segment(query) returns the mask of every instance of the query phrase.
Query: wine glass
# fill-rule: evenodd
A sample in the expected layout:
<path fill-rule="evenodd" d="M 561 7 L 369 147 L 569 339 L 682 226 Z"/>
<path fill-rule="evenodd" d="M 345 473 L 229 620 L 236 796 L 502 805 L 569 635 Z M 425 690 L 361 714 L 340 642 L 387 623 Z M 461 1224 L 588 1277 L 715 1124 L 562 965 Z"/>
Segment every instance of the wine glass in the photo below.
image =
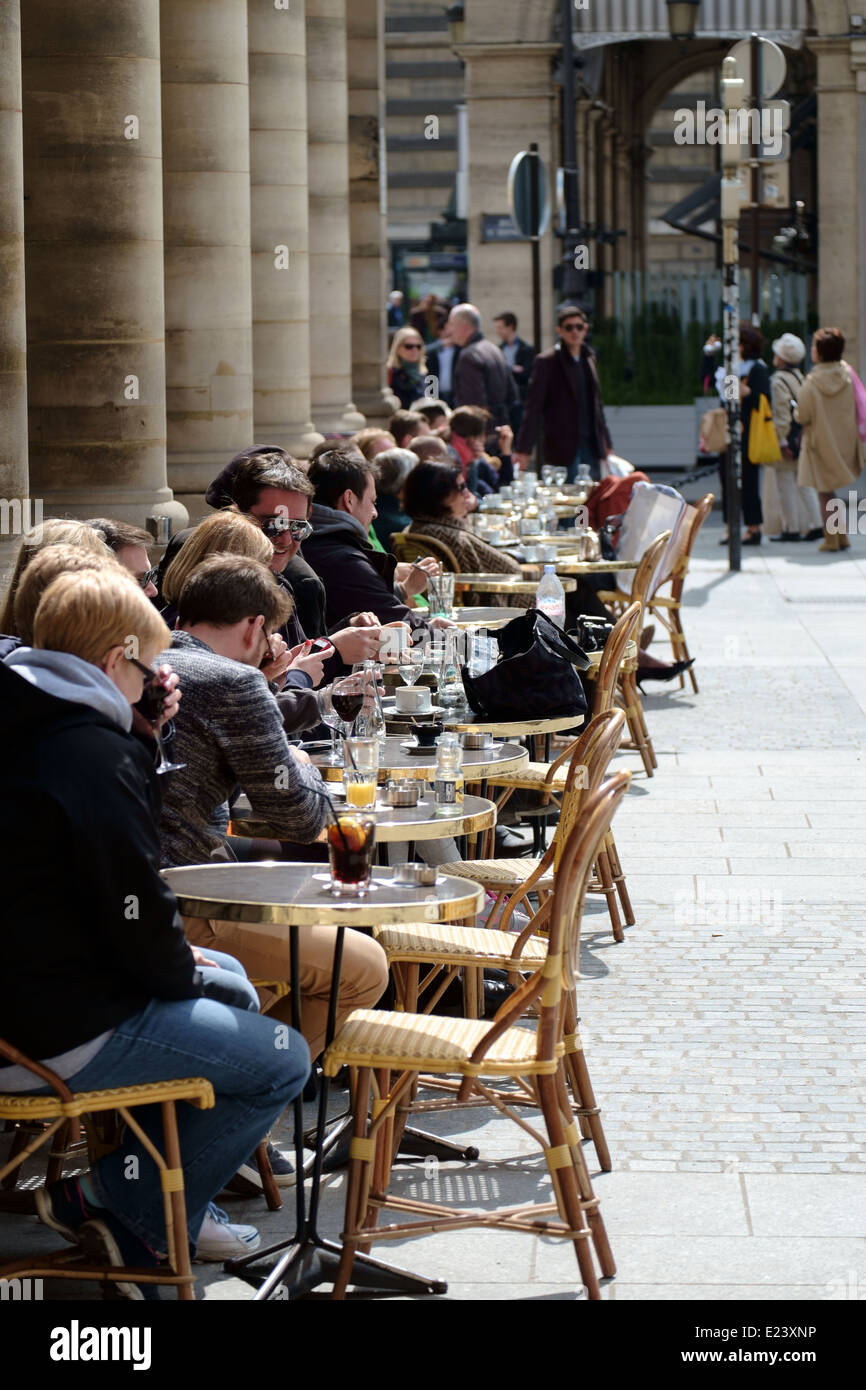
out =
<path fill-rule="evenodd" d="M 324 761 L 325 765 L 332 767 L 341 767 L 343 763 L 337 747 L 337 735 L 342 729 L 342 720 L 333 705 L 332 694 L 334 687 L 326 687 L 319 691 L 320 706 L 322 717 L 322 721 L 329 730 L 331 742 L 330 752 Z"/>
<path fill-rule="evenodd" d="M 425 655 L 422 649 L 412 647 L 407 644 L 400 651 L 398 670 L 405 685 L 410 686 L 416 684 L 416 676 L 423 670 Z"/>
<path fill-rule="evenodd" d="M 160 729 L 160 722 L 165 702 L 169 694 L 167 682 L 172 673 L 170 667 L 163 665 L 156 672 L 134 658 L 130 658 L 133 664 L 147 679 L 142 694 L 147 713 L 146 717 L 150 720 L 160 756 L 160 761 L 154 771 L 160 775 L 185 768 L 187 764 L 173 762 L 167 759 Z"/>

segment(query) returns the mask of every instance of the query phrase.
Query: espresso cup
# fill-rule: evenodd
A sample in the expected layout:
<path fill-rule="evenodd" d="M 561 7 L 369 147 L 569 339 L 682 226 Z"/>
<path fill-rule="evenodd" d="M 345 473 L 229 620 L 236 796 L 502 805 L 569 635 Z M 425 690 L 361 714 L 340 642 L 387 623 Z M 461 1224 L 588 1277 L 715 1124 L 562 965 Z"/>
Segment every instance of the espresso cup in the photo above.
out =
<path fill-rule="evenodd" d="M 395 690 L 395 700 L 397 710 L 403 713 L 420 713 L 429 712 L 431 708 L 431 690 L 425 686 L 406 686 Z"/>

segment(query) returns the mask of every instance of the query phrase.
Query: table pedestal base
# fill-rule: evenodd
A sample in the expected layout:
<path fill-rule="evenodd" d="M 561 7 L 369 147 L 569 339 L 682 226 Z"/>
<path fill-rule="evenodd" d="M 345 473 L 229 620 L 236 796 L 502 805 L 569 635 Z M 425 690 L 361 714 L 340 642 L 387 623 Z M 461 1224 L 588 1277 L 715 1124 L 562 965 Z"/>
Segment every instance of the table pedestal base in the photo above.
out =
<path fill-rule="evenodd" d="M 302 1242 L 290 1244 L 288 1248 L 277 1246 L 270 1250 L 227 1262 L 224 1267 L 227 1272 L 235 1273 L 257 1289 L 254 1301 L 296 1300 L 310 1294 L 323 1284 L 334 1284 L 342 1252 L 340 1245 L 310 1234 Z M 447 1293 L 447 1284 L 441 1280 L 427 1279 L 381 1262 L 367 1255 L 358 1253 L 354 1259 L 349 1285 L 367 1294 L 428 1296 Z M 282 1248 L 286 1251 L 270 1271 L 256 1272 L 255 1266 L 270 1254 Z"/>

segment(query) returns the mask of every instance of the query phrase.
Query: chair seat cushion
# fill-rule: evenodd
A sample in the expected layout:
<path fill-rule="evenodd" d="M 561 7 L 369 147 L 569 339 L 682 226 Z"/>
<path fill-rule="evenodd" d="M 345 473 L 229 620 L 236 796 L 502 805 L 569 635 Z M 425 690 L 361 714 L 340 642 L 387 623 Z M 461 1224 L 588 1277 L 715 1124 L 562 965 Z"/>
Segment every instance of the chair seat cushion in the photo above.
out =
<path fill-rule="evenodd" d="M 488 779 L 488 786 L 533 790 L 543 790 L 546 784 L 553 793 L 561 793 L 566 789 L 568 766 L 564 765 L 555 772 L 548 783 L 546 781 L 551 765 L 541 762 L 529 762 L 518 771 L 491 775 Z"/>
<path fill-rule="evenodd" d="M 546 959 L 548 941 L 531 936 L 524 946 L 517 963 L 510 959 L 518 936 L 509 932 L 447 924 L 412 923 L 404 925 L 386 925 L 374 927 L 373 935 L 392 960 L 434 962 L 447 958 L 449 964 L 477 965 L 482 964 L 504 968 L 536 969 Z"/>
<path fill-rule="evenodd" d="M 139 1084 L 94 1091 L 74 1093 L 72 1101 L 64 1102 L 55 1094 L 33 1096 L 25 1093 L 0 1096 L 0 1118 L 17 1120 L 79 1116 L 84 1114 L 122 1107 L 130 1107 L 173 1100 L 186 1100 L 202 1109 L 214 1107 L 215 1102 L 212 1084 L 204 1078 L 191 1078 Z M 41 1080 L 34 1075 L 34 1083 Z"/>
<path fill-rule="evenodd" d="M 445 865 L 446 873 L 466 878 L 490 888 L 494 891 L 517 891 L 537 868 L 540 860 L 534 857 L 511 859 L 498 859 L 471 861 L 459 861 Z M 548 871 L 534 886 L 545 889 L 553 887 L 553 873 Z"/>
<path fill-rule="evenodd" d="M 493 1025 L 487 1021 L 369 1010 L 355 1010 L 348 1017 L 324 1055 L 323 1065 L 326 1075 L 333 1076 L 343 1066 L 458 1073 L 463 1075 L 554 1074 L 563 1045 L 557 1045 L 555 1058 L 541 1062 L 536 1061 L 537 1041 L 535 1030 L 510 1027 L 494 1042 L 480 1065 L 471 1064 L 469 1059 L 476 1047 Z"/>

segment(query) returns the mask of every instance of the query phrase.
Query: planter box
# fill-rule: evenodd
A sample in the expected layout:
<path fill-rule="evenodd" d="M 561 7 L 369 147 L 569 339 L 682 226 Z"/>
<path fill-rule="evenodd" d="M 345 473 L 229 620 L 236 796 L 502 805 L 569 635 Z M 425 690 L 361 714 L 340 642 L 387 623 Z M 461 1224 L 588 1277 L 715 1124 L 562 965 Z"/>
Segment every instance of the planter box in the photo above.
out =
<path fill-rule="evenodd" d="M 706 397 L 692 405 L 672 406 L 633 406 L 605 407 L 605 415 L 614 445 L 614 451 L 634 464 L 635 468 L 649 473 L 660 470 L 689 470 L 695 467 L 697 459 L 698 422 L 703 411 L 715 403 L 715 397 Z"/>

